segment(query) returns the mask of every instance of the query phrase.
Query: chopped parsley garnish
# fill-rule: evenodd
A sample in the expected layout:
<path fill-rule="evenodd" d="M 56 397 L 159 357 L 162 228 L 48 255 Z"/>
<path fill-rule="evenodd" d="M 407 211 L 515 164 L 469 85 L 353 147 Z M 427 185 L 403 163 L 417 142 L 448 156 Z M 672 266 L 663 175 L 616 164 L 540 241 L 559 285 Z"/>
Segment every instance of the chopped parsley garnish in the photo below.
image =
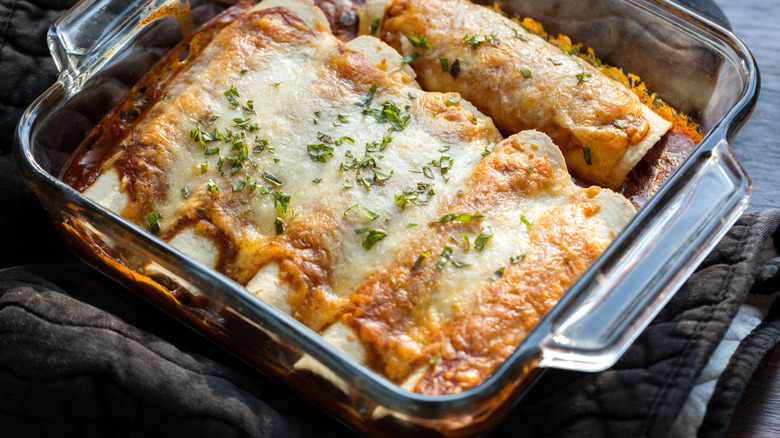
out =
<path fill-rule="evenodd" d="M 338 114 L 337 117 L 338 121 L 342 123 L 347 123 L 350 121 L 348 120 L 349 116 L 348 115 Z"/>
<path fill-rule="evenodd" d="M 355 208 L 357 208 L 360 213 L 364 216 L 372 221 L 380 217 L 380 215 L 358 204 L 355 204 L 347 209 L 346 211 L 345 209 L 344 215 L 345 215 L 351 210 Z"/>
<path fill-rule="evenodd" d="M 448 96 L 447 99 L 448 102 L 452 104 L 456 104 L 460 103 L 462 99 L 460 97 L 456 96 Z"/>
<path fill-rule="evenodd" d="M 239 181 L 235 181 L 232 187 L 232 189 L 234 192 L 243 190 L 246 185 L 246 183 L 242 180 L 237 180 Z"/>
<path fill-rule="evenodd" d="M 470 264 L 461 261 L 455 260 L 451 260 L 450 263 L 457 268 L 461 268 L 463 267 L 470 266 Z"/>
<path fill-rule="evenodd" d="M 418 52 L 414 52 L 409 55 L 408 55 L 403 58 L 403 62 L 408 64 L 412 62 L 418 58 L 420 56 Z"/>
<path fill-rule="evenodd" d="M 433 187 L 433 184 L 424 182 L 418 182 L 416 188 L 409 187 L 405 187 L 400 195 L 395 195 L 395 202 L 399 207 L 404 208 L 409 203 L 419 206 L 428 204 L 430 200 L 435 194 Z"/>
<path fill-rule="evenodd" d="M 408 228 L 412 228 L 417 226 L 419 224 L 413 223 L 409 223 L 405 226 Z"/>
<path fill-rule="evenodd" d="M 484 150 L 481 154 L 483 158 L 490 154 L 494 149 L 496 145 L 496 143 L 492 142 L 487 146 L 486 146 Z"/>
<path fill-rule="evenodd" d="M 212 180 L 214 179 L 209 179 L 207 183 L 208 189 L 210 191 L 214 193 L 219 193 L 219 186 Z"/>
<path fill-rule="evenodd" d="M 208 162 L 204 162 L 200 164 L 200 169 L 202 174 L 207 172 L 208 170 Z"/>
<path fill-rule="evenodd" d="M 440 358 L 440 354 L 436 353 L 438 354 L 436 354 L 430 358 L 429 363 L 429 365 L 433 365 L 437 363 Z"/>
<path fill-rule="evenodd" d="M 462 38 L 462 40 L 470 45 L 473 49 L 477 49 L 481 45 L 486 42 L 489 41 L 492 45 L 497 46 L 501 43 L 496 37 L 498 32 L 495 31 L 490 34 L 480 37 L 481 36 L 473 35 L 469 36 L 467 32 Z"/>
<path fill-rule="evenodd" d="M 154 211 L 149 214 L 148 219 L 148 227 L 149 231 L 155 235 L 160 235 L 160 231 L 161 229 L 160 224 L 160 220 L 162 220 L 162 215 L 155 211 Z"/>
<path fill-rule="evenodd" d="M 441 217 L 437 220 L 430 222 L 429 221 L 429 225 L 448 222 L 452 221 L 459 222 L 465 222 L 470 221 L 476 219 L 482 218 L 485 216 L 480 212 L 476 210 L 473 214 L 469 213 L 450 213 Z"/>
<path fill-rule="evenodd" d="M 532 72 L 530 69 L 526 68 L 522 68 L 521 71 L 523 77 L 527 79 L 532 77 Z"/>
<path fill-rule="evenodd" d="M 269 144 L 267 140 L 256 137 L 255 139 L 256 147 L 255 145 L 252 152 L 256 154 L 262 152 Z"/>
<path fill-rule="evenodd" d="M 584 147 L 583 149 L 584 159 L 587 165 L 592 165 L 591 148 L 589 147 Z"/>
<path fill-rule="evenodd" d="M 427 250 L 420 254 L 415 262 L 412 267 L 412 270 L 418 270 L 421 265 L 424 259 L 431 254 L 431 251 Z"/>
<path fill-rule="evenodd" d="M 242 75 L 248 72 L 248 69 L 244 68 L 240 71 L 240 75 L 241 73 Z"/>
<path fill-rule="evenodd" d="M 416 37 L 407 37 L 408 41 L 412 44 L 412 46 L 420 48 L 424 48 L 432 51 L 433 49 L 432 45 L 428 42 L 425 35 L 421 35 Z"/>
<path fill-rule="evenodd" d="M 621 129 L 624 129 L 625 127 L 623 120 L 613 119 L 613 122 L 615 126 Z"/>
<path fill-rule="evenodd" d="M 507 24 L 505 24 L 506 26 L 512 30 L 516 38 L 520 39 L 524 41 L 528 41 L 528 38 L 522 34 L 514 27 Z"/>
<path fill-rule="evenodd" d="M 368 233 L 362 242 L 363 248 L 367 250 L 371 249 L 377 242 L 388 236 L 387 232 L 381 229 L 361 228 L 354 231 L 358 234 Z"/>
<path fill-rule="evenodd" d="M 279 88 L 277 87 L 282 83 L 280 82 L 275 82 L 271 83 L 271 86 L 275 88 Z"/>
<path fill-rule="evenodd" d="M 267 171 L 263 171 L 262 176 L 262 178 L 271 183 L 275 186 L 279 186 L 283 185 L 283 184 L 280 179 L 275 176 Z"/>
<path fill-rule="evenodd" d="M 327 162 L 327 158 L 333 157 L 334 148 L 323 144 L 308 144 L 307 149 L 308 153 L 312 161 L 317 162 Z"/>
<path fill-rule="evenodd" d="M 375 95 L 377 88 L 377 84 L 372 84 L 366 98 L 363 102 L 358 102 L 356 105 L 363 107 L 370 107 L 371 104 Z M 320 116 L 315 111 L 315 115 Z"/>
<path fill-rule="evenodd" d="M 317 178 L 311 181 L 316 184 L 317 184 L 321 182 L 322 180 L 321 178 Z"/>
<path fill-rule="evenodd" d="M 411 99 L 416 99 L 417 97 L 418 96 L 414 93 L 410 91 L 409 93 L 408 91 L 408 97 Z"/>
<path fill-rule="evenodd" d="M 529 173 L 533 173 L 534 169 L 534 166 L 530 165 L 528 165 L 526 169 L 527 172 Z"/>
<path fill-rule="evenodd" d="M 240 105 L 240 103 L 237 98 L 239 97 L 239 93 L 236 87 L 235 86 L 231 86 L 231 88 L 223 93 L 227 99 L 231 106 L 236 107 Z"/>
<path fill-rule="evenodd" d="M 270 191 L 274 198 L 275 204 L 276 209 L 278 210 L 280 214 L 285 215 L 287 212 L 288 205 L 291 198 L 291 195 L 278 190 Z M 268 191 L 267 189 L 264 191 Z"/>
<path fill-rule="evenodd" d="M 468 252 L 470 249 L 470 240 L 468 235 L 464 232 L 462 232 L 461 235 L 463 237 L 464 241 L 464 252 Z"/>
<path fill-rule="evenodd" d="M 493 236 L 492 228 L 486 226 L 480 233 L 477 237 L 474 242 L 474 248 L 478 251 L 482 251 L 488 242 Z"/>
<path fill-rule="evenodd" d="M 516 264 L 522 261 L 527 255 L 527 253 L 522 254 L 513 256 L 510 257 L 510 264 Z"/>
<path fill-rule="evenodd" d="M 447 246 L 445 246 L 436 264 L 438 268 L 439 269 L 443 269 L 443 268 L 449 261 L 453 251 L 451 247 Z"/>
<path fill-rule="evenodd" d="M 492 274 L 490 278 L 492 281 L 496 281 L 500 279 L 503 275 L 505 271 L 505 267 L 501 267 Z"/>
<path fill-rule="evenodd" d="M 443 72 L 449 72 L 453 79 L 456 79 L 460 71 L 460 61 L 456 58 L 451 64 L 446 56 L 439 59 L 440 60 Z"/>
<path fill-rule="evenodd" d="M 525 215 L 521 214 L 521 216 L 520 218 L 522 223 L 526 225 L 526 227 L 530 228 L 532 224 L 531 223 Z"/>
<path fill-rule="evenodd" d="M 551 58 L 547 58 L 553 65 L 558 66 L 562 65 L 562 63 L 554 60 Z"/>
<path fill-rule="evenodd" d="M 274 222 L 274 226 L 276 235 L 279 235 L 283 233 L 285 229 L 285 222 L 283 218 L 277 217 Z"/>
<path fill-rule="evenodd" d="M 381 19 L 378 17 L 374 19 L 373 19 L 371 23 L 371 34 L 375 34 L 379 27 Z"/>
<path fill-rule="evenodd" d="M 186 187 L 181 189 L 181 193 L 184 199 L 189 199 L 190 194 L 187 188 Z"/>
<path fill-rule="evenodd" d="M 586 81 L 592 77 L 592 75 L 584 72 L 583 70 L 583 72 L 576 74 L 575 77 L 577 78 L 578 82 L 577 84 L 580 84 Z"/>

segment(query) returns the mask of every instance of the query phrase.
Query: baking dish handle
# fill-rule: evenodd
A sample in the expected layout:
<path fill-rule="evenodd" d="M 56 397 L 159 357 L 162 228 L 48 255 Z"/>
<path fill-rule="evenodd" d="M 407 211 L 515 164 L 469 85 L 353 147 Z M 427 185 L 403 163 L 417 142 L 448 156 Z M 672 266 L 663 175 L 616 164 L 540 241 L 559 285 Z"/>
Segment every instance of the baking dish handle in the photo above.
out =
<path fill-rule="evenodd" d="M 567 293 L 574 297 L 551 310 L 551 330 L 541 344 L 542 358 L 540 366 L 583 371 L 601 371 L 613 365 L 727 231 L 747 206 L 751 189 L 749 180 L 731 153 L 728 142 L 724 139 L 708 150 L 701 151 L 690 159 L 679 173 L 638 215 L 596 262 Z M 652 216 L 656 218 L 652 221 L 645 220 Z"/>
<path fill-rule="evenodd" d="M 127 42 L 131 41 L 137 31 L 147 24 L 167 15 L 172 15 L 180 21 L 190 19 L 188 2 L 180 0 L 82 0 L 56 21 L 49 31 L 47 37 L 50 52 L 61 75 L 74 80 L 98 70 L 102 62 L 120 50 Z M 160 10 L 169 13 L 159 14 Z"/>

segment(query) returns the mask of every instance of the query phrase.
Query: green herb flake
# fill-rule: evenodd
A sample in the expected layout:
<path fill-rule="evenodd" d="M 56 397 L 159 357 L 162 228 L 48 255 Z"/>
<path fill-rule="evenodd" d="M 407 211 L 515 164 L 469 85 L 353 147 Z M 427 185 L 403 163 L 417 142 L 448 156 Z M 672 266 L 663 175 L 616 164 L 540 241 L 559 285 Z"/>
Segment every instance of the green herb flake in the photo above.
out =
<path fill-rule="evenodd" d="M 481 154 L 481 155 L 483 158 L 490 154 L 494 149 L 496 145 L 496 143 L 492 142 L 487 146 L 486 146 L 484 150 Z"/>
<path fill-rule="evenodd" d="M 522 34 L 519 30 L 514 27 L 507 24 L 504 24 L 513 31 L 515 37 L 523 41 L 527 41 L 530 39 L 529 38 Z"/>
<path fill-rule="evenodd" d="M 426 35 L 422 35 L 415 37 L 407 37 L 408 41 L 415 47 L 422 48 L 432 51 L 433 49 L 432 45 L 427 41 Z"/>
<path fill-rule="evenodd" d="M 155 235 L 159 236 L 161 231 L 160 220 L 162 220 L 162 215 L 155 211 L 154 211 L 149 214 L 148 219 L 148 227 L 149 231 Z"/>
<path fill-rule="evenodd" d="M 440 354 L 436 353 L 438 354 L 436 354 L 430 358 L 429 363 L 429 365 L 433 365 L 437 363 L 438 362 L 440 358 Z"/>
<path fill-rule="evenodd" d="M 481 212 L 477 211 L 472 214 L 468 213 L 450 213 L 441 217 L 437 220 L 430 222 L 429 221 L 429 225 L 448 222 L 452 221 L 459 222 L 465 222 L 485 217 Z"/>
<path fill-rule="evenodd" d="M 496 281 L 500 279 L 503 275 L 505 271 L 505 267 L 501 267 L 492 274 L 490 278 L 492 281 Z"/>
<path fill-rule="evenodd" d="M 313 162 L 327 162 L 327 158 L 333 157 L 334 148 L 323 144 L 308 144 L 307 147 L 307 151 L 310 157 Z"/>
<path fill-rule="evenodd" d="M 414 92 L 410 91 L 409 90 L 408 95 L 409 99 L 416 99 L 417 97 L 417 96 Z"/>
<path fill-rule="evenodd" d="M 520 218 L 522 223 L 526 225 L 526 227 L 530 228 L 532 224 L 531 223 L 525 215 L 521 214 Z"/>
<path fill-rule="evenodd" d="M 345 209 L 344 215 L 345 215 L 351 210 L 355 208 L 357 208 L 360 213 L 364 216 L 372 221 L 380 217 L 380 215 L 358 204 L 355 204 L 347 209 L 346 211 Z"/>
<path fill-rule="evenodd" d="M 613 122 L 615 126 L 621 129 L 624 129 L 625 127 L 624 122 L 621 120 L 617 119 L 613 119 Z"/>
<path fill-rule="evenodd" d="M 377 84 L 372 84 L 367 95 L 366 99 L 362 102 L 357 103 L 358 106 L 366 107 L 366 108 L 370 107 L 374 97 L 377 90 Z"/>
<path fill-rule="evenodd" d="M 371 34 L 375 34 L 379 27 L 381 20 L 378 16 L 377 18 L 373 19 L 371 23 Z"/>
<path fill-rule="evenodd" d="M 271 86 L 275 88 L 278 88 L 281 83 L 282 82 L 274 82 L 270 84 L 272 85 Z"/>
<path fill-rule="evenodd" d="M 534 169 L 534 166 L 530 165 L 528 165 L 526 169 L 527 172 L 529 173 L 533 173 Z"/>
<path fill-rule="evenodd" d="M 237 88 L 235 86 L 231 86 L 229 90 L 227 90 L 223 93 L 231 106 L 236 107 L 240 105 L 240 103 L 237 98 L 239 95 Z"/>
<path fill-rule="evenodd" d="M 342 123 L 347 123 L 350 121 L 348 120 L 349 116 L 348 115 L 338 114 L 337 117 L 338 121 Z"/>
<path fill-rule="evenodd" d="M 441 57 L 440 60 L 441 65 L 443 72 L 449 72 L 450 68 L 448 58 L 446 57 Z"/>
<path fill-rule="evenodd" d="M 557 61 L 552 59 L 553 58 L 547 58 L 547 60 L 551 62 L 553 65 L 558 66 L 562 65 L 562 62 Z"/>
<path fill-rule="evenodd" d="M 456 104 L 460 103 L 462 99 L 460 97 L 456 96 L 449 96 L 448 95 L 447 100 L 450 104 Z"/>
<path fill-rule="evenodd" d="M 449 72 L 453 78 L 453 79 L 457 79 L 457 77 L 459 74 L 461 68 L 459 59 L 455 59 L 450 66 Z"/>
<path fill-rule="evenodd" d="M 181 189 L 181 193 L 184 199 L 189 199 L 190 195 L 190 194 L 187 188 L 186 187 Z"/>
<path fill-rule="evenodd" d="M 454 267 L 459 268 L 470 266 L 470 264 L 468 263 L 456 260 L 451 260 L 450 262 Z"/>
<path fill-rule="evenodd" d="M 291 194 L 284 193 L 278 190 L 273 190 L 275 191 L 269 192 L 274 196 L 275 206 L 277 210 L 280 214 L 285 215 L 287 212 L 288 205 L 291 198 Z"/>
<path fill-rule="evenodd" d="M 286 223 L 285 223 L 284 219 L 277 217 L 274 222 L 274 226 L 276 235 L 280 235 L 284 232 Z"/>
<path fill-rule="evenodd" d="M 576 77 L 578 81 L 577 84 L 581 84 L 581 83 L 585 82 L 592 77 L 592 75 L 584 72 L 583 70 L 583 72 L 576 74 L 575 77 Z"/>
<path fill-rule="evenodd" d="M 362 244 L 363 248 L 367 250 L 371 249 L 377 242 L 388 236 L 387 232 L 381 229 L 362 228 L 355 231 L 358 234 L 362 234 L 368 232 L 367 236 L 363 239 Z"/>
<path fill-rule="evenodd" d="M 207 183 L 208 189 L 210 191 L 214 193 L 219 193 L 219 186 L 212 180 L 214 179 L 209 179 Z"/>
<path fill-rule="evenodd" d="M 406 226 L 406 228 L 412 228 L 418 226 L 418 224 L 414 223 L 408 223 Z"/>
<path fill-rule="evenodd" d="M 527 79 L 532 77 L 532 72 L 530 69 L 526 68 L 522 68 L 521 71 L 523 77 Z"/>
<path fill-rule="evenodd" d="M 462 232 L 461 235 L 463 237 L 464 241 L 464 252 L 468 252 L 470 249 L 470 240 L 468 235 L 464 232 Z"/>
<path fill-rule="evenodd" d="M 444 266 L 448 263 L 450 258 L 452 254 L 452 248 L 448 246 L 445 246 L 441 254 L 436 263 L 438 269 L 443 269 Z"/>
<path fill-rule="evenodd" d="M 311 181 L 316 184 L 317 184 L 321 182 L 322 180 L 321 178 L 317 178 Z"/>
<path fill-rule="evenodd" d="M 240 75 L 241 73 L 242 75 L 248 72 L 248 69 L 244 68 L 240 71 Z"/>
<path fill-rule="evenodd" d="M 409 55 L 408 55 L 403 58 L 403 62 L 408 64 L 414 61 L 420 56 L 418 52 L 414 52 Z"/>
<path fill-rule="evenodd" d="M 266 171 L 263 171 L 262 176 L 262 178 L 271 183 L 275 186 L 279 186 L 283 185 L 283 184 L 279 178 L 270 173 Z"/>
<path fill-rule="evenodd" d="M 587 165 L 592 165 L 591 148 L 589 147 L 584 147 L 583 149 L 584 159 Z"/>
<path fill-rule="evenodd" d="M 200 166 L 201 174 L 206 173 L 208 170 L 208 162 L 204 162 L 200 164 Z"/>
<path fill-rule="evenodd" d="M 491 227 L 485 227 L 480 233 L 477 237 L 474 242 L 474 248 L 478 251 L 482 251 L 485 247 L 489 240 L 493 237 L 493 233 Z"/>
<path fill-rule="evenodd" d="M 510 257 L 510 264 L 516 264 L 521 262 L 527 255 L 527 253 L 522 254 L 513 256 Z"/>
<path fill-rule="evenodd" d="M 237 180 L 239 181 L 235 181 L 232 187 L 232 190 L 235 192 L 243 190 L 246 185 L 246 183 L 242 180 Z"/>
<path fill-rule="evenodd" d="M 418 270 L 422 263 L 424 259 L 430 255 L 431 251 L 427 250 L 420 254 L 415 262 L 412 267 L 412 270 Z"/>

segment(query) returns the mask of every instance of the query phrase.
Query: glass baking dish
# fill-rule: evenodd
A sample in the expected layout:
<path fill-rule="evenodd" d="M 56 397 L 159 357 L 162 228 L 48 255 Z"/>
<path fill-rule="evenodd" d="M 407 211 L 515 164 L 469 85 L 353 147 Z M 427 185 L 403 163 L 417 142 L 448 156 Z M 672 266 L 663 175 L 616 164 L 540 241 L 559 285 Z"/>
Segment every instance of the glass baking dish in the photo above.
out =
<path fill-rule="evenodd" d="M 612 366 L 746 208 L 751 190 L 750 181 L 730 151 L 730 143 L 753 109 L 760 84 L 754 60 L 745 46 L 730 32 L 689 11 L 660 0 L 596 0 L 570 8 L 565 1 L 537 0 L 498 1 L 503 11 L 537 19 L 550 34 L 560 32 L 593 48 L 603 61 L 639 75 L 651 90 L 673 107 L 693 117 L 703 127 L 704 139 L 659 191 L 541 321 L 518 348 L 486 381 L 471 389 L 455 395 L 430 396 L 408 392 L 343 354 L 296 320 L 260 300 L 224 276 L 200 264 L 117 215 L 106 210 L 56 178 L 67 158 L 92 128 L 155 62 L 194 28 L 226 8 L 225 2 L 202 0 L 82 0 L 49 30 L 49 48 L 61 73 L 58 81 L 29 107 L 18 126 L 15 159 L 21 175 L 42 202 L 65 241 L 82 259 L 273 377 L 363 434 L 374 436 L 424 435 L 429 436 L 470 436 L 490 431 L 546 368 L 596 372 Z"/>

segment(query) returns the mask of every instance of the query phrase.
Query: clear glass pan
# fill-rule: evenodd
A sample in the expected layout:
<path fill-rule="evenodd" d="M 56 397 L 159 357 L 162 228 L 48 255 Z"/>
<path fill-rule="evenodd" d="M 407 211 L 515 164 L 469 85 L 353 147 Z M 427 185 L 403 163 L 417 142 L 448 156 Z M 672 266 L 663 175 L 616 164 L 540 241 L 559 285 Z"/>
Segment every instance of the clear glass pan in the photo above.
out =
<path fill-rule="evenodd" d="M 748 205 L 751 183 L 731 153 L 730 143 L 751 112 L 758 95 L 758 72 L 748 49 L 731 33 L 697 15 L 660 0 L 588 0 L 573 7 L 566 0 L 500 0 L 502 10 L 539 20 L 550 34 L 560 32 L 595 49 L 601 60 L 641 76 L 647 86 L 675 108 L 693 116 L 702 126 L 706 137 L 677 171 L 493 375 L 477 387 L 456 395 L 426 396 L 407 392 L 326 344 L 316 333 L 260 300 L 229 279 L 201 265 L 117 215 L 107 211 L 57 179 L 65 160 L 91 129 L 162 55 L 182 39 L 186 33 L 227 7 L 221 2 L 202 0 L 83 0 L 56 23 L 49 33 L 51 52 L 61 72 L 59 80 L 28 108 L 18 127 L 15 160 L 26 183 L 39 197 L 64 239 L 81 258 L 272 376 L 362 433 L 375 436 L 423 435 L 468 436 L 490 431 L 546 367 L 598 372 L 611 366 L 647 325 Z"/>

